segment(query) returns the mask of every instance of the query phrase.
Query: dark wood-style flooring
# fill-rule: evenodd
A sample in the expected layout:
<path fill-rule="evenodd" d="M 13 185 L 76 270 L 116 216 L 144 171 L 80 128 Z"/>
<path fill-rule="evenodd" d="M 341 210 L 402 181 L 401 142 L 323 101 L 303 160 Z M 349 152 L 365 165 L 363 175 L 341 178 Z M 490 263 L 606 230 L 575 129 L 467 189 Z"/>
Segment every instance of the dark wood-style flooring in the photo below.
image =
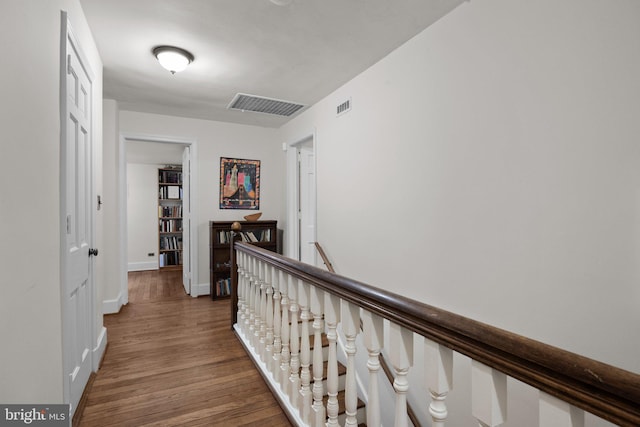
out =
<path fill-rule="evenodd" d="M 103 363 L 89 392 L 79 425 L 83 427 L 122 426 L 292 426 L 230 328 L 230 315 L 229 300 L 213 301 L 207 296 L 195 298 L 186 295 L 182 287 L 180 272 L 166 272 L 148 271 L 129 273 L 129 303 L 118 314 L 105 316 L 104 322 L 108 332 L 108 346 Z"/>

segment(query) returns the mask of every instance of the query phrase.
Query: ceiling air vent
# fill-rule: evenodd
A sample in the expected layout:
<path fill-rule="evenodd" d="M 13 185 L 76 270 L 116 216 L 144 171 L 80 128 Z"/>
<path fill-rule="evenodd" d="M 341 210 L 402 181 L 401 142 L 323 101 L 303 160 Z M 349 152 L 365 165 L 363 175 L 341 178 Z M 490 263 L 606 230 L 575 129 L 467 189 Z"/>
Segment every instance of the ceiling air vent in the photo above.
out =
<path fill-rule="evenodd" d="M 256 112 L 284 116 L 290 116 L 299 110 L 304 107 L 304 105 L 286 101 L 258 96 L 238 93 L 233 99 L 227 108 L 236 110 Z"/>

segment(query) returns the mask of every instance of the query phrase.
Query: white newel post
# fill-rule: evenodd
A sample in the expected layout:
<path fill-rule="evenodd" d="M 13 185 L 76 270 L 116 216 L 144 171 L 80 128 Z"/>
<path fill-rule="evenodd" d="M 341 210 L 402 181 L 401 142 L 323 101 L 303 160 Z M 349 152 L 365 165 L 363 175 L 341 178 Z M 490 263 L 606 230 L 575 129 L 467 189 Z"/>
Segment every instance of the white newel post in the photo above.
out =
<path fill-rule="evenodd" d="M 359 307 L 344 300 L 341 301 L 341 321 L 343 332 L 346 338 L 345 351 L 347 354 L 347 367 L 345 389 L 345 407 L 346 417 L 345 426 L 357 426 L 357 421 L 356 417 L 357 411 L 357 402 L 358 400 L 357 393 L 355 360 L 356 350 L 355 342 L 360 324 Z"/>
<path fill-rule="evenodd" d="M 367 364 L 369 372 L 369 376 L 368 399 L 366 408 L 367 418 L 367 424 L 373 426 L 381 426 L 380 406 L 378 380 L 378 374 L 380 367 L 379 354 L 384 342 L 384 336 L 383 319 L 379 316 L 363 309 L 362 315 L 363 323 L 364 342 L 368 351 L 369 357 Z"/>
<path fill-rule="evenodd" d="M 444 427 L 448 413 L 445 401 L 449 391 L 452 390 L 453 380 L 453 353 L 451 349 L 447 348 L 425 338 L 425 370 L 426 386 L 430 393 L 432 401 L 429 405 L 429 412 L 433 420 L 432 427 Z"/>
<path fill-rule="evenodd" d="M 396 374 L 393 385 L 396 395 L 395 420 L 394 427 L 408 427 L 407 400 L 407 393 L 409 389 L 409 384 L 407 378 L 408 373 L 413 364 L 413 336 L 412 332 L 392 322 L 390 326 L 389 354 L 391 362 Z"/>
<path fill-rule="evenodd" d="M 298 298 L 300 306 L 301 328 L 301 353 L 300 357 L 301 365 L 300 381 L 301 379 L 300 398 L 300 405 L 299 410 L 301 418 L 306 424 L 310 423 L 311 406 L 312 402 L 311 385 L 311 375 L 310 368 L 311 358 L 310 339 L 309 320 L 312 319 L 310 311 L 310 285 L 302 280 L 298 280 Z"/>
<path fill-rule="evenodd" d="M 265 355 L 264 362 L 267 368 L 267 372 L 272 370 L 270 369 L 273 359 L 274 324 L 273 285 L 273 274 L 272 276 L 273 267 L 265 263 L 265 275 L 266 297 L 266 320 L 265 349 Z"/>
<path fill-rule="evenodd" d="M 282 347 L 281 334 L 282 323 L 281 322 L 281 303 L 280 284 L 282 281 L 282 272 L 277 270 L 274 266 L 272 270 L 272 281 L 274 288 L 273 296 L 274 314 L 273 328 L 274 332 L 273 347 L 273 359 L 269 365 L 270 370 L 276 381 L 279 383 L 280 377 L 279 373 L 280 371 L 280 364 Z"/>
<path fill-rule="evenodd" d="M 322 400 L 324 395 L 323 384 L 323 362 L 322 339 L 322 333 L 324 328 L 323 315 L 324 292 L 316 287 L 311 287 L 310 300 L 311 311 L 313 315 L 314 344 L 313 351 L 313 377 L 314 381 L 312 395 L 313 393 L 312 417 L 311 424 L 314 427 L 319 427 L 323 426 L 326 420 L 326 415 Z"/>
<path fill-rule="evenodd" d="M 300 366 L 300 360 L 299 353 L 300 349 L 299 328 L 298 319 L 299 321 L 299 308 L 297 292 L 297 284 L 292 277 L 290 277 L 289 284 L 290 312 L 291 323 L 290 334 L 290 348 L 291 352 L 289 386 L 289 396 L 292 407 L 298 408 L 299 402 L 300 378 L 299 374 Z"/>
<path fill-rule="evenodd" d="M 338 418 L 339 406 L 337 398 L 338 392 L 338 373 L 337 350 L 337 325 L 340 320 L 340 299 L 326 291 L 324 295 L 325 309 L 325 320 L 327 327 L 327 337 L 329 344 L 329 348 L 327 370 L 327 388 L 328 400 L 326 409 L 327 417 L 327 426 L 331 427 L 338 426 Z"/>
<path fill-rule="evenodd" d="M 501 425 L 506 421 L 507 401 L 507 382 L 506 375 L 472 359 L 472 414 L 478 420 L 480 427 L 492 427 Z"/>
<path fill-rule="evenodd" d="M 584 427 L 585 421 L 584 411 L 575 407 L 570 404 L 541 391 L 539 391 L 539 426 L 544 427 Z"/>
<path fill-rule="evenodd" d="M 281 307 L 282 317 L 281 326 L 282 324 L 281 333 L 282 347 L 281 354 L 280 377 L 279 381 L 283 391 L 286 395 L 290 371 L 290 367 L 289 363 L 290 359 L 290 351 L 289 346 L 290 334 L 289 311 L 288 286 L 289 275 L 285 274 L 280 276 L 280 288 L 282 296 L 281 301 Z"/>

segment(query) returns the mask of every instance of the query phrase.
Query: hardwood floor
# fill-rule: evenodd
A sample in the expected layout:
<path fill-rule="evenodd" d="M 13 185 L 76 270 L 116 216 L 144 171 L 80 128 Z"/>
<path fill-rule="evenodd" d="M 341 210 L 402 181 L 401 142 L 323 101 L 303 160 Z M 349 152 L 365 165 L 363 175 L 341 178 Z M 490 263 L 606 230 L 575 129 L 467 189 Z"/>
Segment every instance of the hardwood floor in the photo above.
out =
<path fill-rule="evenodd" d="M 79 423 L 83 427 L 121 426 L 292 426 L 230 328 L 229 300 L 213 301 L 207 296 L 193 298 L 185 294 L 181 282 L 181 272 L 147 272 L 129 273 L 129 303 L 118 314 L 105 316 L 104 322 L 108 332 L 108 346 L 103 363 L 88 394 L 87 403 Z"/>

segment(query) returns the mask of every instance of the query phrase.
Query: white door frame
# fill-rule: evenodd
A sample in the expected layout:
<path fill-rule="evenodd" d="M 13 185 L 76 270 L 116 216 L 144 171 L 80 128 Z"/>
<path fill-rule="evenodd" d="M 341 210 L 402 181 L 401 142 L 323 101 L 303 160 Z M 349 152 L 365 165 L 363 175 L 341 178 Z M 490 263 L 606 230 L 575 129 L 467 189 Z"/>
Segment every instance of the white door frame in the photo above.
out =
<path fill-rule="evenodd" d="M 299 189 L 297 157 L 298 147 L 299 146 L 311 140 L 313 147 L 314 160 L 317 164 L 316 155 L 317 157 L 317 145 L 316 132 L 314 128 L 314 131 L 299 138 L 290 143 L 286 144 L 287 156 L 287 219 L 286 242 L 284 254 L 289 257 L 295 259 L 299 259 L 300 253 L 299 242 L 300 238 L 298 224 L 298 219 Z M 317 167 L 316 169 L 316 181 L 317 179 Z M 317 232 L 317 222 L 316 224 L 316 234 Z"/>
<path fill-rule="evenodd" d="M 191 147 L 189 153 L 191 161 L 190 180 L 190 205 L 191 223 L 189 240 L 190 248 L 191 296 L 197 298 L 199 287 L 193 285 L 198 282 L 198 268 L 197 197 L 193 197 L 197 194 L 197 162 L 193 160 L 197 158 L 197 143 L 196 139 L 124 132 L 120 134 L 119 149 L 119 167 L 118 196 L 120 204 L 119 218 L 121 218 L 119 230 L 120 236 L 120 258 L 119 262 L 120 278 L 120 297 L 122 306 L 128 303 L 128 261 L 127 214 L 127 190 L 126 157 L 126 142 L 130 141 L 179 144 Z"/>

